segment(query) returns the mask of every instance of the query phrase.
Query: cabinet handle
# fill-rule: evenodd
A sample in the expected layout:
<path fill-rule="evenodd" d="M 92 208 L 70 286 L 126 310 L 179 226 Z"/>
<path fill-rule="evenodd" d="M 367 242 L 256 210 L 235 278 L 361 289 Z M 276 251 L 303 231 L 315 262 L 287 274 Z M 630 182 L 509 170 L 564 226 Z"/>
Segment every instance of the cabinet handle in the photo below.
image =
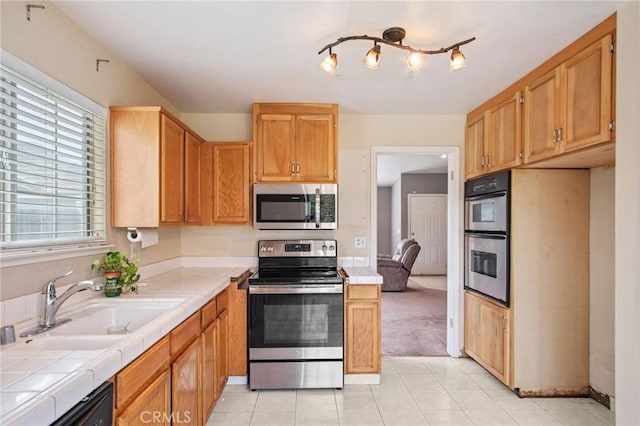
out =
<path fill-rule="evenodd" d="M 486 161 L 485 166 L 488 168 L 490 168 L 490 157 L 488 153 L 486 156 Z"/>
<path fill-rule="evenodd" d="M 558 142 L 559 144 L 563 144 L 565 143 L 563 139 L 562 133 L 563 129 L 563 125 L 562 123 L 558 129 Z"/>
<path fill-rule="evenodd" d="M 299 176 L 300 172 L 300 163 L 296 163 L 296 168 L 295 166 L 296 174 L 298 174 Z"/>
<path fill-rule="evenodd" d="M 291 174 L 295 174 L 295 163 L 293 162 L 291 162 Z"/>
<path fill-rule="evenodd" d="M 558 143 L 558 129 L 554 129 L 553 132 L 553 142 L 556 146 Z"/>
<path fill-rule="evenodd" d="M 486 166 L 485 161 L 485 156 L 484 154 L 481 158 L 481 166 L 484 167 Z"/>

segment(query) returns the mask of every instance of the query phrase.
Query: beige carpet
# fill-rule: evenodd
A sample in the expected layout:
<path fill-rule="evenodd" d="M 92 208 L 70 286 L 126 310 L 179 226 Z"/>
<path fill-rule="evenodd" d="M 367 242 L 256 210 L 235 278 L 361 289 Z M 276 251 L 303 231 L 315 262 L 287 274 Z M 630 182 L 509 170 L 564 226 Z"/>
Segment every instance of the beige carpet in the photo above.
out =
<path fill-rule="evenodd" d="M 422 356 L 447 355 L 446 348 L 446 291 L 430 288 L 426 288 L 410 279 L 406 292 L 382 292 L 382 355 L 407 356 Z"/>

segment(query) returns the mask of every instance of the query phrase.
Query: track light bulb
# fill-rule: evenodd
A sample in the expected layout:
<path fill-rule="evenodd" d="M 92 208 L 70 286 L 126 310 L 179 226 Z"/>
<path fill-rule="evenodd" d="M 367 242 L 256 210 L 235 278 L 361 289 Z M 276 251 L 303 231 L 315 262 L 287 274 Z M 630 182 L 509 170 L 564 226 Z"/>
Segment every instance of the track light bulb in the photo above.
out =
<path fill-rule="evenodd" d="M 378 69 L 381 54 L 380 51 L 380 46 L 374 43 L 374 47 L 369 50 L 366 55 L 364 60 L 364 64 L 367 68 L 374 69 Z"/>
<path fill-rule="evenodd" d="M 327 74 L 334 74 L 336 70 L 337 66 L 337 55 L 332 53 L 331 53 L 321 62 L 320 66 L 323 71 Z"/>
<path fill-rule="evenodd" d="M 424 63 L 424 59 L 423 55 L 417 52 L 412 52 L 407 58 L 407 65 L 410 71 L 417 71 L 422 68 L 422 67 Z"/>
<path fill-rule="evenodd" d="M 455 47 L 452 51 L 450 59 L 450 71 L 452 71 L 465 67 L 466 65 L 465 57 L 459 49 L 458 47 Z"/>

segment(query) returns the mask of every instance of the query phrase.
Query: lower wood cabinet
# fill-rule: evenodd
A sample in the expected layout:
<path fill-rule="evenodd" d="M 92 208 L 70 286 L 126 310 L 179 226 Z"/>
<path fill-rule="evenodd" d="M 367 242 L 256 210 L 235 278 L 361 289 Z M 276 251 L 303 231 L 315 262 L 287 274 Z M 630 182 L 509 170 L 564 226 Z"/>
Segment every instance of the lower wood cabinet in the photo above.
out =
<path fill-rule="evenodd" d="M 345 374 L 379 374 L 381 370 L 381 290 L 380 285 L 346 285 L 345 317 Z"/>
<path fill-rule="evenodd" d="M 467 291 L 465 295 L 465 352 L 506 385 L 510 387 L 511 355 L 510 341 L 511 331 L 510 310 L 483 297 Z"/>
<path fill-rule="evenodd" d="M 172 420 L 171 415 L 171 379 L 170 370 L 166 369 L 148 386 L 123 410 L 115 418 L 114 424 L 118 426 L 127 426 L 151 424 L 158 425 L 170 425 Z"/>
<path fill-rule="evenodd" d="M 205 424 L 222 392 L 227 382 L 229 373 L 229 318 L 246 314 L 246 297 L 238 293 L 237 282 L 232 282 L 230 286 L 189 317 L 115 376 L 115 390 L 114 416 L 116 425 L 177 424 Z M 246 371 L 246 362 L 239 364 L 239 369 Z M 246 328 L 243 332 L 236 327 L 232 329 L 246 335 Z M 246 357 L 246 344 L 242 356 Z M 233 353 L 240 353 L 234 346 Z"/>
<path fill-rule="evenodd" d="M 175 359 L 171 366 L 172 386 L 171 390 L 172 410 L 172 414 L 174 418 L 174 423 L 198 423 L 202 417 L 201 402 L 200 394 L 201 390 L 201 346 L 200 341 L 201 337 L 197 337 L 184 352 Z"/>
<path fill-rule="evenodd" d="M 215 388 L 216 396 L 216 400 L 219 398 L 227 382 L 228 376 L 228 316 L 228 312 L 225 308 L 218 316 L 216 320 L 216 345 L 215 356 L 216 360 L 215 365 L 216 384 Z"/>

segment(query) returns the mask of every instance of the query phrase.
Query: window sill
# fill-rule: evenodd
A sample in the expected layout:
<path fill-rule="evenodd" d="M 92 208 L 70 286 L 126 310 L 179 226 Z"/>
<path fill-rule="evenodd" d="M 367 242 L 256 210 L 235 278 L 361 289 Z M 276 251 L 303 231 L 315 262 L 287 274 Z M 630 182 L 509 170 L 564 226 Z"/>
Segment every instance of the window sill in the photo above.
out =
<path fill-rule="evenodd" d="M 0 252 L 0 268 L 19 266 L 36 263 L 60 260 L 94 255 L 98 255 L 103 253 L 116 246 L 112 244 L 100 244 L 98 245 L 89 245 L 59 248 L 39 249 L 35 249 L 27 251 Z"/>

